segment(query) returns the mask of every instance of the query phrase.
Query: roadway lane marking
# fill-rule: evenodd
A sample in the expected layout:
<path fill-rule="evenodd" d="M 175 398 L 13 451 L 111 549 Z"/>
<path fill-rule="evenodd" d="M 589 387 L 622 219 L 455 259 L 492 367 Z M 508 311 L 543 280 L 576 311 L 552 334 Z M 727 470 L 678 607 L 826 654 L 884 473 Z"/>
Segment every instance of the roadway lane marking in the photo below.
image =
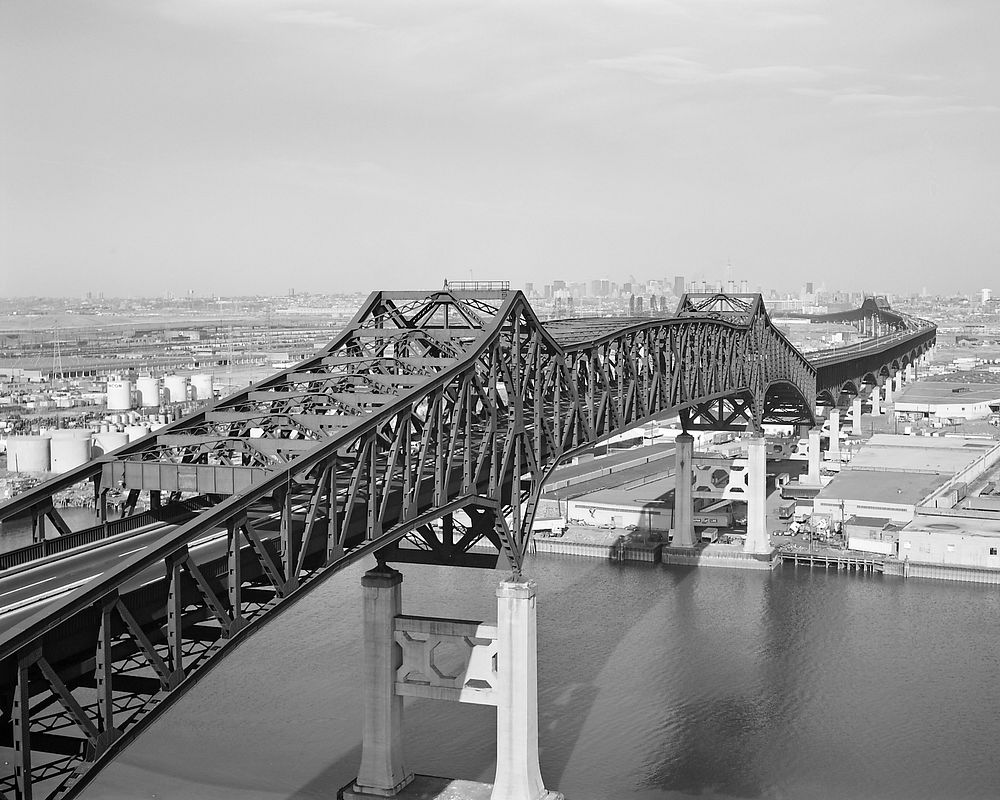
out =
<path fill-rule="evenodd" d="M 196 549 L 219 539 L 227 535 L 225 531 L 221 533 L 214 533 L 196 540 L 189 545 L 189 549 Z M 122 558 L 149 549 L 145 546 L 119 554 L 117 558 Z"/>
<path fill-rule="evenodd" d="M 4 597 L 9 595 L 14 594 L 33 587 L 56 580 L 58 576 L 52 576 L 36 582 L 35 582 L 1 594 L 0 597 Z"/>
<path fill-rule="evenodd" d="M 0 616 L 18 610 L 38 604 L 50 601 L 69 593 L 90 581 L 102 575 L 104 573 L 97 573 L 97 574 L 78 580 L 55 589 L 27 599 L 13 603 L 7 606 L 0 608 Z"/>

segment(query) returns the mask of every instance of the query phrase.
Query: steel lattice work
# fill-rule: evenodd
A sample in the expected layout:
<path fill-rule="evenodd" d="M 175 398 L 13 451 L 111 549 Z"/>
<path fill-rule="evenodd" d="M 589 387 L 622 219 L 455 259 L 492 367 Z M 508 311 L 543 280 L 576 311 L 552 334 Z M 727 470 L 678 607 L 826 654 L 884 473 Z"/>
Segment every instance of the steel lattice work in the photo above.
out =
<path fill-rule="evenodd" d="M 0 786 L 3 797 L 68 797 L 236 643 L 325 579 L 362 557 L 493 568 L 501 551 L 517 573 L 526 551 L 534 508 L 546 476 L 562 457 L 649 419 L 680 413 L 687 428 L 755 429 L 765 422 L 812 422 L 819 376 L 840 362 L 811 363 L 772 325 L 759 296 L 688 295 L 673 318 L 539 323 L 523 294 L 500 291 L 486 297 L 444 290 L 436 293 L 374 293 L 341 335 L 320 354 L 202 412 L 1 506 L 0 517 L 57 518 L 50 497 L 67 484 L 92 479 L 98 499 L 116 484 L 127 488 L 133 510 L 140 492 L 148 492 L 153 515 L 173 514 L 176 521 L 155 544 L 7 631 L 0 639 L 0 735 L 13 752 L 13 771 Z M 194 497 L 210 507 L 177 516 Z M 470 552 L 481 541 L 491 542 L 497 553 Z"/>

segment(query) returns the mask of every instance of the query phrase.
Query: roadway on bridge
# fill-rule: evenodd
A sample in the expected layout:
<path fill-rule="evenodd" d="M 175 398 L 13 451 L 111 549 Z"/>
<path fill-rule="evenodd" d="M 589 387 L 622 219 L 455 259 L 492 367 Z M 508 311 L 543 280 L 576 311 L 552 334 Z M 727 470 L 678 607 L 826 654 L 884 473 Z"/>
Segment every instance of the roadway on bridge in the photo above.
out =
<path fill-rule="evenodd" d="M 177 528 L 175 523 L 154 523 L 139 529 L 130 535 L 89 545 L 74 552 L 27 566 L 12 569 L 0 574 L 0 635 L 22 620 L 77 588 L 94 580 L 126 558 L 142 551 L 148 546 Z M 227 548 L 226 530 L 219 528 L 191 542 L 190 550 L 198 564 L 223 556 Z M 278 535 L 276 529 L 271 529 L 276 523 L 278 514 L 271 514 L 255 521 L 263 540 L 267 541 Z M 154 567 L 142 573 L 140 577 L 125 587 L 126 591 L 164 578 L 163 569 Z M 293 510 L 297 513 L 303 513 L 305 506 L 296 506 Z"/>

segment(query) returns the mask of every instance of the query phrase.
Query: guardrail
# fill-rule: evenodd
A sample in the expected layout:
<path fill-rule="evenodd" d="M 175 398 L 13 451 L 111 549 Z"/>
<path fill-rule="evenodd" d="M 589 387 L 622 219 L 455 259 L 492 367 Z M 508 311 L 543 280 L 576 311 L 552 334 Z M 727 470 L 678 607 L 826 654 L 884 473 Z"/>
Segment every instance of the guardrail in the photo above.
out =
<path fill-rule="evenodd" d="M 135 515 L 126 517 L 96 526 L 42 541 L 0 554 L 0 570 L 4 570 L 30 562 L 44 557 L 80 546 L 88 544 L 156 522 L 159 518 L 153 512 L 148 511 Z"/>

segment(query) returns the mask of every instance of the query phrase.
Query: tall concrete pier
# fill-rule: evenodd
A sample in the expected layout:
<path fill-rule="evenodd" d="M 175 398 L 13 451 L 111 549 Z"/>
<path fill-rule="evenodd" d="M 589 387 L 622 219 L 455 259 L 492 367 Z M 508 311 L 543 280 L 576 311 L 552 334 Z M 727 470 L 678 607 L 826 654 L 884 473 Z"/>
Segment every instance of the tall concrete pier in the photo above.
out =
<path fill-rule="evenodd" d="M 361 794 L 392 797 L 413 780 L 413 775 L 403 764 L 403 697 L 395 693 L 396 672 L 401 664 L 400 648 L 395 644 L 395 619 L 402 611 L 401 592 L 402 574 L 384 565 L 380 565 L 362 577 L 363 597 L 364 665 L 363 685 L 364 717 L 361 766 L 353 790 Z"/>
<path fill-rule="evenodd" d="M 693 520 L 693 498 L 692 493 L 694 438 L 686 432 L 676 436 L 675 496 L 672 547 L 694 547 L 696 541 Z"/>
<path fill-rule="evenodd" d="M 761 554 L 770 553 L 771 549 L 766 524 L 766 441 L 763 436 L 755 436 L 748 439 L 747 522 L 747 535 L 744 550 L 749 553 Z"/>

